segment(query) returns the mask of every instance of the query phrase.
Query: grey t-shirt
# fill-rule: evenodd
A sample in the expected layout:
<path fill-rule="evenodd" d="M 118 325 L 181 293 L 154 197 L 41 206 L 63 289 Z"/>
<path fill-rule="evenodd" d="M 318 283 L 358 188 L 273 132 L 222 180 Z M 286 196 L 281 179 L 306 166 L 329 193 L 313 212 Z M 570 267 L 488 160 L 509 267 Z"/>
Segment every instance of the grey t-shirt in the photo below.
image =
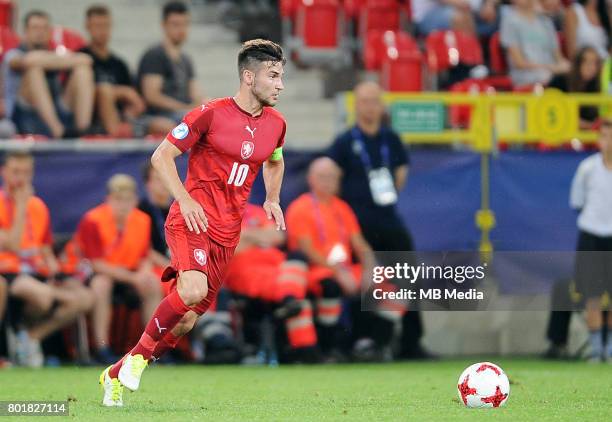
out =
<path fill-rule="evenodd" d="M 11 118 L 18 100 L 19 92 L 22 79 L 22 73 L 11 69 L 9 64 L 13 59 L 22 55 L 28 51 L 26 47 L 22 45 L 8 51 L 5 55 L 2 61 L 2 67 L 3 89 L 5 104 L 6 116 Z M 52 98 L 57 101 L 61 94 L 61 84 L 59 78 L 59 72 L 55 71 L 47 71 L 45 74 Z"/>
<path fill-rule="evenodd" d="M 504 49 L 513 46 L 519 48 L 526 60 L 532 63 L 543 64 L 552 64 L 556 63 L 555 52 L 559 47 L 558 39 L 552 21 L 546 16 L 539 14 L 533 19 L 529 19 L 517 12 L 514 8 L 510 6 L 501 17 L 500 40 Z M 508 61 L 510 68 L 510 76 L 514 85 L 519 86 L 540 83 L 547 83 L 551 76 L 550 72 L 544 69 L 518 69 L 514 67 L 509 56 Z"/>
<path fill-rule="evenodd" d="M 580 163 L 573 180 L 570 195 L 570 207 L 581 210 L 577 223 L 578 227 L 582 230 L 597 236 L 606 237 L 612 236 L 612 170 L 606 168 L 601 153 L 596 153 L 587 158 Z"/>
<path fill-rule="evenodd" d="M 145 74 L 156 74 L 162 76 L 163 80 L 162 89 L 162 93 L 177 100 L 188 104 L 192 102 L 189 93 L 189 83 L 195 76 L 194 69 L 190 58 L 183 52 L 177 61 L 173 61 L 166 53 L 162 44 L 151 48 L 143 55 L 138 66 L 137 79 L 139 89 L 142 89 L 141 83 Z M 156 112 L 161 110 L 150 107 L 150 111 Z"/>

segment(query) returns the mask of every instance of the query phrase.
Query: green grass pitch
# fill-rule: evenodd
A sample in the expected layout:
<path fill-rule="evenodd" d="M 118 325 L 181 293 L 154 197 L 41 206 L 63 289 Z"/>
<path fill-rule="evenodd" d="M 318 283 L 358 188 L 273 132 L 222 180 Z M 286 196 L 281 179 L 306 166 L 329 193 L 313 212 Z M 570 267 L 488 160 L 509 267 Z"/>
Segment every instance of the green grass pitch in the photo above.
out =
<path fill-rule="evenodd" d="M 461 371 L 470 364 L 485 359 L 383 364 L 337 365 L 262 367 L 154 366 L 145 371 L 140 390 L 134 393 L 126 391 L 124 397 L 125 408 L 105 408 L 100 405 L 102 393 L 97 381 L 101 368 L 79 368 L 71 367 L 31 370 L 16 368 L 0 371 L 0 400 L 70 400 L 70 420 L 131 421 L 147 422 L 155 420 L 200 421 L 285 421 L 289 420 L 308 421 L 418 421 L 429 420 L 452 421 L 478 421 L 487 419 L 521 421 L 609 420 L 612 413 L 612 364 L 591 365 L 584 363 L 545 362 L 537 360 L 494 359 L 509 375 L 511 382 L 511 395 L 505 407 L 498 409 L 465 409 L 457 398 L 456 383 Z"/>

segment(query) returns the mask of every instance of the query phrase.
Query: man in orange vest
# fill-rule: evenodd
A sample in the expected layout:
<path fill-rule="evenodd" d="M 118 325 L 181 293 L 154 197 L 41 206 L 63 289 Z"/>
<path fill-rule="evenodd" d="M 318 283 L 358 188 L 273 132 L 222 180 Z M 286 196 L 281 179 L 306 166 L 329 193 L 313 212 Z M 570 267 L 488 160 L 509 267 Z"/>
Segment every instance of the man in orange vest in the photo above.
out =
<path fill-rule="evenodd" d="M 105 364 L 116 359 L 109 347 L 109 336 L 111 317 L 111 301 L 114 288 L 124 289 L 127 285 L 135 290 L 142 304 L 142 319 L 146 324 L 161 299 L 161 290 L 150 259 L 151 237 L 151 222 L 149 216 L 136 208 L 138 199 L 136 182 L 131 176 L 118 174 L 110 178 L 107 184 L 107 197 L 104 203 L 87 212 L 80 222 L 75 235 L 76 244 L 83 257 L 90 261 L 94 275 L 91 279 L 90 285 L 97 298 L 92 314 L 94 335 L 97 349 L 97 359 Z"/>
<path fill-rule="evenodd" d="M 249 301 L 260 301 L 265 305 L 270 305 L 274 316 L 285 321 L 289 349 L 286 358 L 293 360 L 312 360 L 316 358 L 315 349 L 317 341 L 310 302 L 306 298 L 306 266 L 303 255 L 296 253 L 285 254 L 278 249 L 285 241 L 284 232 L 276 230 L 274 223 L 268 219 L 263 207 L 247 203 L 243 217 L 240 241 L 226 270 L 224 285 L 233 293 Z"/>
<path fill-rule="evenodd" d="M 52 250 L 52 237 L 49 211 L 43 201 L 33 193 L 32 185 L 34 166 L 33 156 L 24 152 L 13 152 L 7 154 L 2 170 L 3 185 L 0 193 L 0 278 L 9 281 L 9 296 L 20 300 L 24 305 L 23 309 L 29 320 L 37 321 L 18 333 L 17 352 L 18 363 L 35 367 L 42 365 L 44 359 L 40 347 L 40 341 L 58 329 L 74 320 L 76 316 L 89 310 L 93 304 L 94 296 L 76 280 L 64 279 L 59 272 L 59 264 Z"/>
<path fill-rule="evenodd" d="M 362 274 L 369 274 L 374 264 L 374 256 L 370 247 L 363 237 L 356 217 L 349 205 L 338 197 L 339 186 L 341 174 L 337 165 L 330 158 L 322 157 L 313 161 L 307 175 L 310 192 L 303 194 L 290 204 L 287 211 L 288 244 L 289 250 L 302 252 L 309 259 L 308 292 L 316 297 L 315 308 L 319 344 L 323 352 L 332 357 L 338 353 L 339 322 L 342 297 L 358 297 Z M 353 254 L 357 256 L 358 264 L 351 263 Z"/>

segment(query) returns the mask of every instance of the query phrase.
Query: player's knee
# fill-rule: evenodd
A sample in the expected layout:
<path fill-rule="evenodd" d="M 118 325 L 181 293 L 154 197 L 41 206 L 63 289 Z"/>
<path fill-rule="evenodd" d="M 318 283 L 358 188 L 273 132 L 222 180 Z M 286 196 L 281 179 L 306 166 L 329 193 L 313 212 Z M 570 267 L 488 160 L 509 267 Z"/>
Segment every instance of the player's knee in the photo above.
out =
<path fill-rule="evenodd" d="M 112 292 L 113 284 L 113 280 L 109 277 L 105 275 L 95 274 L 91 280 L 90 286 L 94 293 L 98 297 L 110 297 Z"/>
<path fill-rule="evenodd" d="M 340 285 L 334 280 L 330 278 L 325 278 L 320 283 L 322 293 L 322 297 L 327 298 L 337 298 L 342 296 L 342 289 Z"/>
<path fill-rule="evenodd" d="M 206 275 L 197 271 L 186 271 L 180 275 L 177 288 L 179 295 L 187 306 L 191 306 L 201 302 L 208 295 L 208 284 Z"/>

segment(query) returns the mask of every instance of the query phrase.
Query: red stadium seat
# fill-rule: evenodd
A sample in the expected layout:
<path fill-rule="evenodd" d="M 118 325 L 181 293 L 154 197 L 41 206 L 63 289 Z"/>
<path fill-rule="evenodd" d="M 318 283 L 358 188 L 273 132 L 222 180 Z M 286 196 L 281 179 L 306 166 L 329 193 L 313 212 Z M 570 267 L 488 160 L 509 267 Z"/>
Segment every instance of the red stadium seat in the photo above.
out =
<path fill-rule="evenodd" d="M 495 88 L 489 84 L 486 81 L 474 79 L 468 79 L 453 85 L 450 90 L 451 92 L 460 93 L 470 93 L 475 94 L 484 92 L 491 93 L 495 93 Z M 449 107 L 449 119 L 451 127 L 458 127 L 465 128 L 470 126 L 472 107 L 469 105 L 454 105 Z"/>
<path fill-rule="evenodd" d="M 373 30 L 378 30 L 382 31 L 391 30 L 400 30 L 400 6 L 397 0 L 368 0 L 359 10 L 359 31 L 360 37 L 363 41 L 367 33 Z"/>
<path fill-rule="evenodd" d="M 57 51 L 77 51 L 82 48 L 87 44 L 85 40 L 77 31 L 59 26 L 53 28 L 51 43 L 51 48 Z"/>
<path fill-rule="evenodd" d="M 383 35 L 383 51 L 381 75 L 381 86 L 387 91 L 413 92 L 422 90 L 422 75 L 423 57 L 416 42 L 408 33 L 397 31 L 386 31 Z"/>
<path fill-rule="evenodd" d="M 339 41 L 339 4 L 338 0 L 304 0 L 299 3 L 296 12 L 296 36 L 302 40 L 302 45 L 307 48 L 319 48 L 334 49 L 338 47 Z"/>
<path fill-rule="evenodd" d="M 12 0 L 0 0 L 0 28 L 13 28 L 13 20 L 15 11 L 15 7 Z"/>
<path fill-rule="evenodd" d="M 489 41 L 489 46 L 490 62 L 491 70 L 496 74 L 505 74 L 508 72 L 508 68 L 505 55 L 500 41 L 500 32 L 495 32 L 491 37 Z"/>
<path fill-rule="evenodd" d="M 483 64 L 483 58 L 482 49 L 477 38 L 468 34 L 458 31 L 449 30 L 445 31 L 437 31 L 433 32 L 427 37 L 426 42 L 427 59 L 429 68 L 436 73 L 447 70 L 461 63 L 468 65 L 476 65 Z"/>
<path fill-rule="evenodd" d="M 13 32 L 9 27 L 0 27 L 0 62 L 4 56 L 4 55 L 8 51 L 18 46 L 20 41 L 18 35 Z"/>
<path fill-rule="evenodd" d="M 281 18 L 285 18 L 294 19 L 298 4 L 300 3 L 300 0 L 280 0 L 279 5 L 279 9 Z"/>

